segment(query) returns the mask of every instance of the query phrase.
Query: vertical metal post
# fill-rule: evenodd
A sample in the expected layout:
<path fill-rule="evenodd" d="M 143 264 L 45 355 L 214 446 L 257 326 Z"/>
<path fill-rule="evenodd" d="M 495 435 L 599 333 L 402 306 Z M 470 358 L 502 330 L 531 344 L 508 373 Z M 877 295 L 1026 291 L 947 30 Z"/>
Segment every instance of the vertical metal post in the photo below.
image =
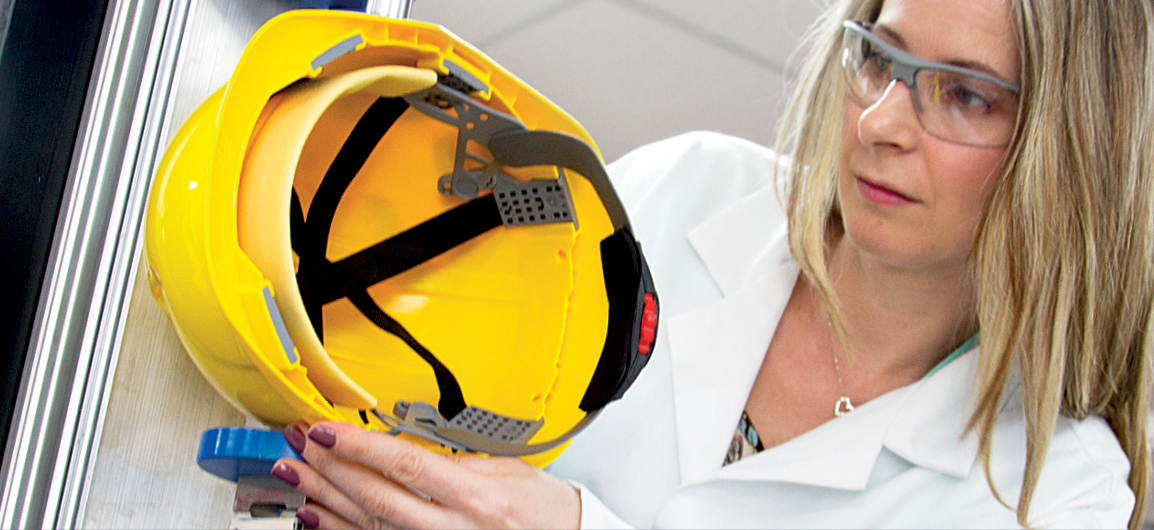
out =
<path fill-rule="evenodd" d="M 115 353 L 137 263 L 139 231 L 148 181 L 133 177 L 144 112 L 148 110 L 153 89 L 140 81 L 153 76 L 160 61 L 158 41 L 172 22 L 169 0 L 117 0 L 109 2 L 85 107 L 43 283 L 38 313 L 29 343 L 26 366 L 0 477 L 0 528 L 75 527 L 85 479 L 99 442 L 101 412 L 115 368 Z"/>
<path fill-rule="evenodd" d="M 15 0 L 0 0 L 0 52 L 2 52 L 6 39 L 8 27 L 11 19 L 14 1 Z"/>
<path fill-rule="evenodd" d="M 409 18 L 410 10 L 413 0 L 368 0 L 366 7 L 366 13 L 397 19 L 405 19 Z"/>

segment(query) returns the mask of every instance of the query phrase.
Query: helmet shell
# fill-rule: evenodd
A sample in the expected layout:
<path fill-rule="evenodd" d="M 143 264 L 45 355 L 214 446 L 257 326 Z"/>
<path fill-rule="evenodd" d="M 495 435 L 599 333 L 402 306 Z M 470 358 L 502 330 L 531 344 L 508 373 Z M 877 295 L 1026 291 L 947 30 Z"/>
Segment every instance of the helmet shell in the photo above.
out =
<path fill-rule="evenodd" d="M 173 139 L 158 168 L 146 212 L 145 265 L 152 293 L 173 323 L 197 367 L 223 396 L 243 411 L 272 426 L 328 420 L 346 421 L 372 429 L 387 429 L 370 411 L 389 411 L 397 401 L 437 403 L 438 389 L 431 368 L 403 342 L 368 321 L 346 298 L 324 305 L 324 340 L 308 325 L 293 278 L 297 257 L 290 249 L 288 196 L 295 191 L 305 210 L 357 120 L 376 99 L 421 89 L 460 68 L 485 87 L 468 95 L 484 106 L 516 118 L 530 130 L 560 131 L 594 145 L 586 132 L 570 116 L 475 49 L 436 25 L 333 11 L 291 11 L 268 22 L 249 42 L 230 81 L 195 109 Z M 415 336 L 454 373 L 469 404 L 509 417 L 545 421 L 530 441 L 556 439 L 588 414 L 580 406 L 606 340 L 608 309 L 599 243 L 615 231 L 596 190 L 587 180 L 565 172 L 578 222 L 521 227 L 497 227 L 409 270 L 367 288 L 374 302 Z M 453 171 L 457 129 L 410 108 L 395 121 L 341 197 L 326 245 L 327 258 L 336 261 L 455 207 L 463 200 L 437 190 L 437 178 Z M 538 166 L 504 170 L 517 181 L 558 178 L 555 168 Z M 558 455 L 565 445 L 523 458 L 542 467 Z M 450 448 L 418 437 L 403 435 L 437 452 Z M 470 153 L 492 158 L 483 145 L 469 145 Z M 319 94 L 335 84 L 345 87 L 336 96 Z M 292 110 L 313 105 L 311 118 Z"/>

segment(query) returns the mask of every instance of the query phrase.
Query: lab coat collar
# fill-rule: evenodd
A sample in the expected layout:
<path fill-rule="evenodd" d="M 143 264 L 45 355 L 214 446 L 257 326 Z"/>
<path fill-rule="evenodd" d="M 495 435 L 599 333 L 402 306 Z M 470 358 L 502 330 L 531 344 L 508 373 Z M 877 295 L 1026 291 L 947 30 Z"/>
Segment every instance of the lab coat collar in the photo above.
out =
<path fill-rule="evenodd" d="M 724 295 L 720 301 L 703 309 L 670 317 L 667 332 L 671 358 L 680 470 L 683 485 L 698 482 L 717 470 L 723 460 L 731 437 L 775 329 L 798 276 L 798 265 L 789 255 L 785 223 L 772 186 L 766 186 L 689 231 L 688 238 Z"/>
<path fill-rule="evenodd" d="M 798 277 L 799 268 L 789 252 L 785 221 L 772 186 L 765 187 L 712 217 L 688 233 L 687 237 L 725 297 L 704 309 L 671 317 L 668 331 L 672 369 L 680 471 L 683 486 L 714 479 L 779 481 L 851 490 L 864 490 L 883 447 L 916 465 L 958 477 L 967 476 L 978 453 L 977 438 L 972 432 L 963 436 L 971 399 L 970 389 L 977 363 L 976 349 L 962 356 L 930 377 L 877 398 L 786 443 L 722 468 L 721 464 L 769 344 Z"/>
<path fill-rule="evenodd" d="M 774 186 L 768 184 L 729 207 L 715 214 L 687 234 L 688 239 L 725 296 L 729 296 L 761 276 L 770 272 L 781 272 L 768 270 L 787 261 L 792 262 L 786 237 L 786 220 Z M 776 227 L 768 231 L 766 227 Z M 792 280 L 789 286 L 792 291 Z"/>

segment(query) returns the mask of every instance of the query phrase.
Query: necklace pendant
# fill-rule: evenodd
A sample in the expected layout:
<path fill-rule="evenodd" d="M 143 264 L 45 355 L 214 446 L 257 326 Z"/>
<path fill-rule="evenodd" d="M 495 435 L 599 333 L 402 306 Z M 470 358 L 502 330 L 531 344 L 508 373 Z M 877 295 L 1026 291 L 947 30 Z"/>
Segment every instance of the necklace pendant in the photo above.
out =
<path fill-rule="evenodd" d="M 834 408 L 835 416 L 839 417 L 845 414 L 854 410 L 854 407 L 851 402 L 849 397 L 843 395 L 837 401 Z"/>

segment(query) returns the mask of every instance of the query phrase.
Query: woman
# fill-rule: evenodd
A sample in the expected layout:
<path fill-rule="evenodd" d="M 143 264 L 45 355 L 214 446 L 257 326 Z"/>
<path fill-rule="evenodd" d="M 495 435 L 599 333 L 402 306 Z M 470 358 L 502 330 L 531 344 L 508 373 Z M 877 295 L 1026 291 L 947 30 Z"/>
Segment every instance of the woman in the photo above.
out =
<path fill-rule="evenodd" d="M 434 456 L 399 440 L 338 423 L 286 428 L 286 438 L 303 450 L 308 463 L 281 461 L 273 472 L 313 499 L 297 516 L 310 526 L 453 527 L 476 526 L 910 526 L 1137 526 L 1144 514 L 1149 462 L 1145 435 L 1152 351 L 1154 151 L 1154 7 L 1146 1 L 845 0 L 832 7 L 819 24 L 775 147 L 789 158 L 721 135 L 689 134 L 638 150 L 610 168 L 650 262 L 666 316 L 652 363 L 621 402 L 608 408 L 550 469 L 580 488 L 511 459 Z M 782 174 L 785 208 L 775 200 L 774 173 Z"/>

